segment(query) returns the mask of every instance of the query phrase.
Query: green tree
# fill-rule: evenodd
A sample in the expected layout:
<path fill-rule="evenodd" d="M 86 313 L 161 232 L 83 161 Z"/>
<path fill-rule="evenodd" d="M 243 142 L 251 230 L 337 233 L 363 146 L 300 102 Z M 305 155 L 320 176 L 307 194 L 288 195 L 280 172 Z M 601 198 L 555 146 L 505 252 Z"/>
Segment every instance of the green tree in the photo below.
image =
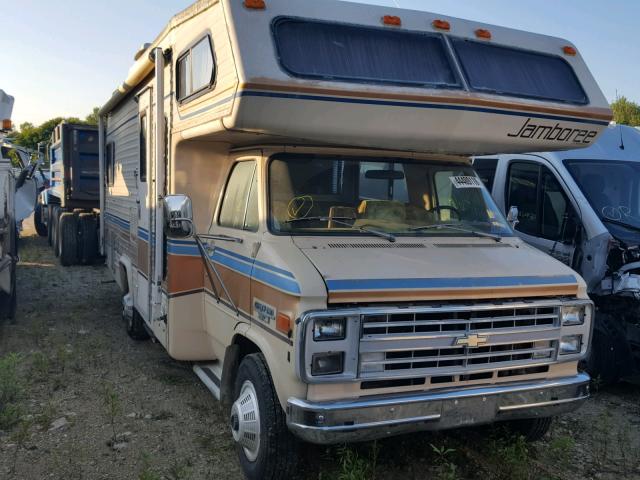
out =
<path fill-rule="evenodd" d="M 98 125 L 98 113 L 100 109 L 100 107 L 94 107 L 92 111 L 89 115 L 86 116 L 84 123 L 88 124 L 89 125 Z"/>
<path fill-rule="evenodd" d="M 614 121 L 619 124 L 634 126 L 640 126 L 640 105 L 632 101 L 629 101 L 626 97 L 622 96 L 610 105 L 614 114 Z"/>

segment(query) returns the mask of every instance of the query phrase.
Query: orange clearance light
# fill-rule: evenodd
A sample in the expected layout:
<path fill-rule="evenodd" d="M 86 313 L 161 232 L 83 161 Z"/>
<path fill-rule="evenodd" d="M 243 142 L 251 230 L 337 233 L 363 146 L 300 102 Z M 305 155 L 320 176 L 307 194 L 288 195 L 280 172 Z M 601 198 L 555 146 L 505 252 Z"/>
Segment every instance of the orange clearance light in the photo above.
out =
<path fill-rule="evenodd" d="M 478 38 L 490 40 L 492 37 L 492 35 L 490 31 L 486 29 L 478 29 L 474 31 L 477 38 Z"/>
<path fill-rule="evenodd" d="M 449 31 L 451 29 L 450 24 L 449 22 L 444 20 L 437 19 L 432 22 L 432 24 L 433 28 L 441 30 Z"/>
<path fill-rule="evenodd" d="M 244 4 L 245 8 L 250 9 L 264 10 L 266 7 L 265 1 L 263 0 L 244 0 Z"/>
<path fill-rule="evenodd" d="M 12 123 L 10 119 L 3 119 L 2 122 L 2 129 L 5 130 L 10 130 L 12 127 Z"/>
<path fill-rule="evenodd" d="M 278 313 L 276 319 L 276 329 L 288 335 L 291 330 L 291 320 L 289 316 L 283 313 Z"/>
<path fill-rule="evenodd" d="M 574 47 L 570 46 L 564 46 L 563 49 L 564 54 L 572 56 L 574 56 L 577 54 L 577 50 Z"/>
<path fill-rule="evenodd" d="M 382 17 L 382 21 L 384 25 L 396 26 L 400 27 L 402 23 L 401 18 L 397 16 L 385 15 L 386 16 Z"/>

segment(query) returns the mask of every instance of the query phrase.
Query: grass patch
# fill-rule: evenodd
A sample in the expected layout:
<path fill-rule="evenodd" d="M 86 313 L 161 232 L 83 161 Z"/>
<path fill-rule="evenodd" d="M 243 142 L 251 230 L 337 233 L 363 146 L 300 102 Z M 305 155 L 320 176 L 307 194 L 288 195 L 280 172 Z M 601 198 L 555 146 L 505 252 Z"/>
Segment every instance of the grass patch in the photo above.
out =
<path fill-rule="evenodd" d="M 18 373 L 18 367 L 21 361 L 21 356 L 13 353 L 0 358 L 0 430 L 9 430 L 17 425 L 23 412 L 19 402 L 23 393 L 23 384 L 21 378 Z"/>

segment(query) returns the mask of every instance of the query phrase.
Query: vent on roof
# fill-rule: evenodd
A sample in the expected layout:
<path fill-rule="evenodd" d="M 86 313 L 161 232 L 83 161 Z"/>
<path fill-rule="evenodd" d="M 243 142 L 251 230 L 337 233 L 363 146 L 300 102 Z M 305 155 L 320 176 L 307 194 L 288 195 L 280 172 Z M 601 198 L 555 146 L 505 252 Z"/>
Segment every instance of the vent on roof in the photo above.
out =
<path fill-rule="evenodd" d="M 349 249 L 350 248 L 368 249 L 387 248 L 391 248 L 395 249 L 402 248 L 426 248 L 425 244 L 419 243 L 328 243 L 329 248 Z"/>

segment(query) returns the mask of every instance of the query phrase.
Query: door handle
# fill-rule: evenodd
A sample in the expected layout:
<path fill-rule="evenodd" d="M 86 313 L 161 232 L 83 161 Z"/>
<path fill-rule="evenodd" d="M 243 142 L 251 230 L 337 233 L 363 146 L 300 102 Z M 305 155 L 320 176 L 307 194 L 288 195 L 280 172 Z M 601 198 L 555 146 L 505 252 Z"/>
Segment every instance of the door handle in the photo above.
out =
<path fill-rule="evenodd" d="M 218 235 L 205 234 L 201 234 L 200 237 L 207 240 L 214 240 L 232 242 L 242 244 L 240 243 L 244 243 L 242 238 L 234 237 L 222 234 Z"/>

